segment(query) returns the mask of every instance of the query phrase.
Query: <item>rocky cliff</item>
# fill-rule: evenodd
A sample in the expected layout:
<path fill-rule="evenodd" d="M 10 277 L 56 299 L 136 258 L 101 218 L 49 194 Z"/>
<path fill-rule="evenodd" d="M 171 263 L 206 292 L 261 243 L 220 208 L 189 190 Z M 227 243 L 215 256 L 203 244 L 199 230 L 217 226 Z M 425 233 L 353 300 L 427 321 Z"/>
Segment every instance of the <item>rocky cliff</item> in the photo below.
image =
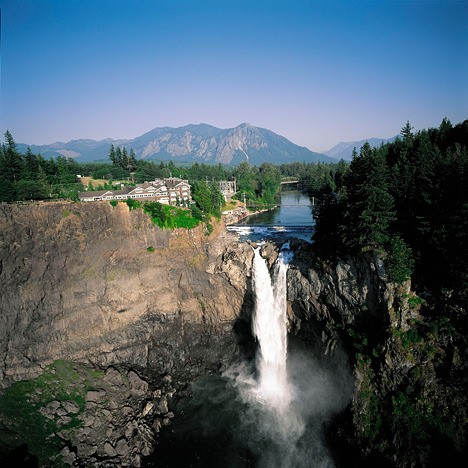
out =
<path fill-rule="evenodd" d="M 337 459 L 347 465 L 346 456 L 361 457 L 362 466 L 439 466 L 442 462 L 461 467 L 466 443 L 464 434 L 467 418 L 467 401 L 463 376 L 463 354 L 466 342 L 462 328 L 466 311 L 448 297 L 438 302 L 432 296 L 424 300 L 411 291 L 410 282 L 399 285 L 389 282 L 382 256 L 372 252 L 344 259 L 325 260 L 319 257 L 312 246 L 302 246 L 288 274 L 288 290 L 290 305 L 290 332 L 322 352 L 329 353 L 338 345 L 346 350 L 354 371 L 355 385 L 353 397 L 347 413 L 339 417 L 330 427 L 332 444 L 339 444 Z"/>
<path fill-rule="evenodd" d="M 253 253 L 251 247 L 228 234 L 220 226 L 207 238 L 203 229 L 166 231 L 154 226 L 141 210 L 129 211 L 127 205 L 56 203 L 31 205 L 0 205 L 0 357 L 2 390 L 0 394 L 0 462 L 28 461 L 32 452 L 43 466 L 139 466 L 157 445 L 158 433 L 171 423 L 175 403 L 190 391 L 190 383 L 199 376 L 219 372 L 241 356 L 251 357 L 255 347 L 249 331 L 252 303 L 250 280 Z M 355 379 L 354 397 L 346 411 L 327 425 L 338 463 L 348 467 L 349 457 L 356 457 L 369 466 L 437 466 L 443 456 L 455 467 L 465 445 L 466 399 L 461 378 L 463 367 L 463 334 L 454 328 L 452 317 L 464 317 L 462 308 L 447 301 L 440 307 L 430 298 L 426 301 L 411 291 L 409 282 L 399 286 L 388 282 L 382 257 L 370 252 L 354 258 L 323 260 L 311 245 L 292 241 L 295 258 L 288 272 L 289 332 L 318 353 L 333 353 L 337 346 L 347 351 Z M 278 254 L 278 246 L 268 242 L 261 250 L 271 268 Z"/>
<path fill-rule="evenodd" d="M 63 456 L 79 459 L 82 463 L 91 464 L 97 460 L 136 465 L 139 453 L 147 454 L 152 440 L 162 425 L 167 424 L 171 401 L 198 375 L 217 371 L 237 354 L 237 339 L 233 330 L 235 322 L 242 313 L 247 299 L 252 253 L 251 248 L 218 231 L 208 238 L 203 229 L 166 231 L 154 226 L 148 216 L 140 210 L 129 211 L 127 205 L 56 203 L 50 204 L 0 206 L 0 285 L 1 289 L 0 344 L 1 381 L 6 388 L 0 401 L 4 408 L 17 391 L 33 402 L 43 423 L 52 422 L 55 443 L 64 451 Z M 0 441 L 0 449 L 22 442 L 18 434 Z M 25 379 L 31 384 L 27 391 L 19 392 L 18 384 L 11 383 Z M 60 387 L 62 381 L 68 382 L 60 395 L 52 387 Z M 94 421 L 104 425 L 96 430 Z"/>

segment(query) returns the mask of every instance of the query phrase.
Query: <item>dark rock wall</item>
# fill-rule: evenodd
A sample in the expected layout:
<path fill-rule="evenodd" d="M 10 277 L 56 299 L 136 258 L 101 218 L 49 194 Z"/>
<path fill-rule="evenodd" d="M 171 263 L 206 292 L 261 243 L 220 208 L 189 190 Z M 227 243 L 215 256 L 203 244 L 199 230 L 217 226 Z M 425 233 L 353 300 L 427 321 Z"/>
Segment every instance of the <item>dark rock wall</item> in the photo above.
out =
<path fill-rule="evenodd" d="M 354 258 L 336 259 L 332 262 L 319 258 L 311 246 L 304 246 L 296 253 L 295 260 L 288 273 L 288 298 L 290 305 L 290 329 L 292 333 L 322 352 L 331 353 L 338 344 L 346 350 L 354 373 L 355 385 L 347 416 L 333 430 L 335 443 L 340 433 L 345 447 L 352 451 L 358 449 L 364 466 L 438 466 L 445 459 L 457 467 L 463 457 L 467 409 L 466 385 L 463 381 L 463 369 L 464 331 L 455 329 L 443 314 L 448 302 L 437 303 L 430 297 L 425 301 L 413 292 L 409 281 L 401 285 L 392 284 L 388 281 L 382 257 L 375 253 L 368 252 Z M 449 310 L 451 315 L 462 314 L 458 305 Z"/>
<path fill-rule="evenodd" d="M 370 253 L 357 258 L 349 258 L 331 263 L 320 259 L 311 246 L 303 246 L 296 254 L 294 262 L 288 273 L 288 298 L 292 308 L 290 316 L 292 332 L 297 332 L 304 326 L 308 326 L 308 322 L 315 323 L 316 332 L 320 332 L 333 348 L 333 342 L 341 338 L 340 330 L 357 326 L 361 327 L 365 333 L 374 326 L 374 332 L 407 320 L 408 308 L 401 303 L 395 311 L 396 295 L 395 285 L 388 282 L 383 262 L 379 256 Z"/>

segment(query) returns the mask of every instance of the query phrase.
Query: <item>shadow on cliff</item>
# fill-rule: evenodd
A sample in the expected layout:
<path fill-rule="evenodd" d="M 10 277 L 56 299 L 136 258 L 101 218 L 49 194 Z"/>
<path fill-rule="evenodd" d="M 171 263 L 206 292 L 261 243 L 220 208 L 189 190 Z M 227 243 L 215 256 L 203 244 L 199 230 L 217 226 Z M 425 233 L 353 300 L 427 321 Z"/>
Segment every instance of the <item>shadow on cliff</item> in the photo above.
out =
<path fill-rule="evenodd" d="M 254 297 L 252 289 L 252 279 L 250 276 L 247 280 L 247 287 L 240 313 L 233 325 L 233 330 L 237 343 L 239 351 L 239 361 L 251 363 L 255 358 L 257 344 L 252 333 L 252 321 L 254 306 Z"/>

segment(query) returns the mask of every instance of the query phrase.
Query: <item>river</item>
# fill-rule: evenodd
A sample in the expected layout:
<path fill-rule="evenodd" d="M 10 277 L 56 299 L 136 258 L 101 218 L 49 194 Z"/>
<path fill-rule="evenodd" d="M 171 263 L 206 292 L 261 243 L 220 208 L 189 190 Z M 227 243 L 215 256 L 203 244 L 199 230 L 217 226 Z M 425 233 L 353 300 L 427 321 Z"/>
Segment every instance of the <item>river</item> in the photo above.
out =
<path fill-rule="evenodd" d="M 241 240 L 249 240 L 258 241 L 265 238 L 276 237 L 288 238 L 293 237 L 310 241 L 315 223 L 312 212 L 312 202 L 308 195 L 301 191 L 297 190 L 284 189 L 280 195 L 280 200 L 278 208 L 257 214 L 251 215 L 240 222 L 236 224 L 228 226 L 228 230 L 239 233 Z"/>

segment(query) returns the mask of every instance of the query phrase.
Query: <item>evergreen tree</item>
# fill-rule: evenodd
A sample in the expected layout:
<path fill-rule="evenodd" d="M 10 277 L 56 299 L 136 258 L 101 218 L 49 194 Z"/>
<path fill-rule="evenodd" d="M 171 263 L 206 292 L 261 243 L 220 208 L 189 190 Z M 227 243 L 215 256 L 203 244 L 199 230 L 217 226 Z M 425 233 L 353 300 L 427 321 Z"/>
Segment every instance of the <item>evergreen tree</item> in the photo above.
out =
<path fill-rule="evenodd" d="M 377 149 L 372 149 L 367 142 L 361 149 L 360 155 L 353 158 L 347 178 L 346 183 L 348 189 L 346 199 L 345 222 L 342 229 L 345 241 L 349 246 L 362 249 L 382 247 L 390 237 L 388 231 L 390 223 L 395 217 L 393 210 L 393 199 L 388 191 L 387 180 L 387 170 L 384 159 Z"/>
<path fill-rule="evenodd" d="M 23 169 L 22 178 L 29 179 L 33 179 L 37 178 L 38 173 L 40 166 L 38 157 L 32 153 L 30 147 L 28 147 L 24 159 L 24 164 Z"/>
<path fill-rule="evenodd" d="M 4 201 L 8 202 L 16 200 L 16 187 L 15 185 L 21 178 L 23 167 L 23 161 L 21 155 L 17 152 L 14 140 L 10 132 L 6 130 L 5 137 L 5 144 L 2 145 L 2 149 L 0 155 L 0 201 Z"/>
<path fill-rule="evenodd" d="M 15 183 L 16 197 L 19 200 L 38 200 L 45 199 L 50 197 L 50 186 L 48 182 L 47 177 L 43 169 L 39 165 L 38 171 L 34 179 L 21 179 Z"/>
<path fill-rule="evenodd" d="M 219 188 L 219 184 L 215 182 L 208 183 L 199 181 L 194 183 L 193 188 L 193 197 L 202 212 L 216 216 L 218 219 L 221 215 L 221 208 L 225 203 L 224 197 Z"/>
<path fill-rule="evenodd" d="M 400 132 L 401 137 L 402 135 L 403 141 L 406 145 L 411 146 L 414 138 L 414 136 L 412 131 L 414 127 L 412 126 L 411 125 L 409 121 L 407 121 L 405 126 L 404 126 Z"/>
<path fill-rule="evenodd" d="M 342 238 L 337 226 L 343 225 L 343 207 L 339 200 L 339 196 L 335 193 L 334 192 L 323 193 L 318 204 L 315 208 L 314 215 L 315 222 L 314 241 L 320 248 L 323 253 L 328 255 L 339 250 L 342 244 Z"/>
<path fill-rule="evenodd" d="M 12 178 L 13 182 L 20 180 L 22 174 L 23 166 L 23 160 L 21 154 L 17 151 L 15 142 L 10 132 L 6 130 L 5 137 L 6 144 L 5 151 L 5 160 L 8 167 L 6 168 L 8 175 Z"/>
<path fill-rule="evenodd" d="M 36 177 L 37 185 L 37 191 L 38 199 L 43 199 L 48 198 L 51 196 L 50 189 L 50 184 L 49 184 L 47 176 L 44 170 L 40 165 L 38 169 Z"/>
<path fill-rule="evenodd" d="M 130 172 L 135 170 L 137 167 L 137 162 L 135 154 L 133 148 L 131 148 L 128 160 L 128 164 L 127 168 L 128 168 Z"/>
<path fill-rule="evenodd" d="M 113 144 L 111 144 L 111 146 L 109 150 L 109 155 L 108 153 L 109 158 L 114 166 L 115 164 L 116 166 L 116 156 L 115 149 Z"/>
<path fill-rule="evenodd" d="M 121 167 L 126 170 L 128 169 L 128 166 L 129 162 L 127 150 L 125 146 L 122 149 L 122 156 Z"/>
<path fill-rule="evenodd" d="M 117 147 L 115 150 L 115 165 L 122 167 L 122 151 L 120 147 Z"/>

